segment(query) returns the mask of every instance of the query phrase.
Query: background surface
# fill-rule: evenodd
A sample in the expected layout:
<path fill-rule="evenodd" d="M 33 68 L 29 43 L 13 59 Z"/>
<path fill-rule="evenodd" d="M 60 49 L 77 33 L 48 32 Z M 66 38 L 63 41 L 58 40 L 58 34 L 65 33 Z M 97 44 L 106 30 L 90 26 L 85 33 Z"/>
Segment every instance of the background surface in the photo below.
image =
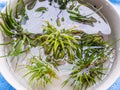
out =
<path fill-rule="evenodd" d="M 0 90 L 15 90 L 4 78 L 0 73 Z M 117 80 L 108 90 L 120 90 L 120 76 Z M 120 15 L 120 0 L 108 0 L 114 4 L 114 6 L 119 13 Z M 1 10 L 6 4 L 8 0 L 0 0 L 0 12 Z"/>

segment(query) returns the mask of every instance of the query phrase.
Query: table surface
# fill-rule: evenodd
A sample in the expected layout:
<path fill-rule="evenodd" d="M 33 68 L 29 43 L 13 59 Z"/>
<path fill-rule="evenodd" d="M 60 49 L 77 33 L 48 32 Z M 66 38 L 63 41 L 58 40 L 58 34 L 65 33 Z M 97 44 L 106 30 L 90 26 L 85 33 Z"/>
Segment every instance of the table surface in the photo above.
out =
<path fill-rule="evenodd" d="M 0 73 L 0 90 L 15 90 L 4 78 Z M 120 76 L 116 81 L 108 90 L 120 90 Z M 111 1 L 114 5 L 117 11 L 120 13 L 120 0 L 110 0 L 110 3 Z M 9 0 L 0 0 L 0 12 L 1 10 L 6 4 L 6 2 Z"/>

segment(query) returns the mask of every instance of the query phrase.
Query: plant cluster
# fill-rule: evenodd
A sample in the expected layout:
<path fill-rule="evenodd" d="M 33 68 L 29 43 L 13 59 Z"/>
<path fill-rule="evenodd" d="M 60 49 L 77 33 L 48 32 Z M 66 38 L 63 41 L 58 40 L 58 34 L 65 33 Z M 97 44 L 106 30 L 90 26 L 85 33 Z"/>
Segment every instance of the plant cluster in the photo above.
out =
<path fill-rule="evenodd" d="M 71 81 L 71 83 L 72 81 L 71 86 L 73 86 L 73 90 L 86 90 L 86 88 L 90 87 L 90 86 L 95 84 L 96 82 L 96 80 L 102 80 L 102 76 L 105 75 L 104 71 L 108 68 L 104 68 L 103 65 L 103 63 L 107 61 L 109 58 L 108 54 L 109 55 L 112 51 L 113 50 L 109 48 L 109 50 L 108 51 L 108 47 L 103 48 L 105 49 L 99 48 L 101 49 L 92 48 L 88 48 L 84 50 L 82 50 L 78 48 L 77 52 L 76 56 L 77 54 L 77 59 L 75 60 L 74 65 L 72 69 L 72 71 L 68 79 L 64 81 L 63 86 L 64 86 L 69 82 Z"/>
<path fill-rule="evenodd" d="M 30 33 L 24 30 L 23 29 L 20 24 L 21 20 L 20 18 L 20 21 L 17 21 L 15 17 L 13 17 L 13 13 L 12 10 L 8 10 L 7 7 L 5 13 L 3 13 L 1 12 L 0 14 L 3 22 L 0 22 L 1 29 L 4 34 L 5 35 L 11 39 L 11 41 L 3 44 L 3 45 L 8 44 L 12 46 L 13 47 L 9 50 L 8 55 L 5 56 L 16 56 L 22 53 L 28 51 L 31 47 L 35 46 L 34 45 L 32 41 L 35 39 L 33 38 L 39 36 L 39 34 L 35 35 L 34 33 Z"/>
<path fill-rule="evenodd" d="M 30 81 L 31 86 L 34 81 L 35 83 L 35 84 L 39 86 L 40 84 L 43 88 L 44 87 L 49 83 L 52 83 L 51 79 L 54 78 L 58 79 L 56 78 L 58 78 L 55 71 L 56 71 L 53 67 L 53 66 L 48 63 L 44 61 L 43 62 L 41 57 L 37 57 L 33 56 L 30 60 L 30 62 L 27 66 L 26 64 L 26 68 L 30 71 L 24 75 L 24 77 L 28 75 L 31 75 L 29 79 Z"/>

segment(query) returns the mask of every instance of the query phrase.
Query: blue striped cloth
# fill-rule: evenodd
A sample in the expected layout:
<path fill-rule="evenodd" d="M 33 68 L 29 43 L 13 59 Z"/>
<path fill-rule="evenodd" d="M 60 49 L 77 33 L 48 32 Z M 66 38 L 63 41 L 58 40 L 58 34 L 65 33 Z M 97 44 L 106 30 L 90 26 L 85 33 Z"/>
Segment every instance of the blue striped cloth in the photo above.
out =
<path fill-rule="evenodd" d="M 15 90 L 4 78 L 0 73 L 0 90 Z M 117 80 L 108 90 L 120 90 L 120 76 Z M 113 4 L 118 5 L 120 5 L 120 0 L 110 0 Z M 0 10 L 5 6 L 6 2 L 2 1 L 1 3 L 0 1 Z"/>

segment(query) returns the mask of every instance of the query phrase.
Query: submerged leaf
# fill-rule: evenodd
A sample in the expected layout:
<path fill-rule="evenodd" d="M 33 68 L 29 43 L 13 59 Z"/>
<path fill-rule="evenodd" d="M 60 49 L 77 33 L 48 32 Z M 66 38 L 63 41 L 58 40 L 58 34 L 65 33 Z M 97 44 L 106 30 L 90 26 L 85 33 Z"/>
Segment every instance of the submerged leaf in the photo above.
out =
<path fill-rule="evenodd" d="M 43 12 L 47 11 L 47 8 L 45 7 L 40 7 L 36 9 L 35 12 Z"/>
<path fill-rule="evenodd" d="M 27 9 L 29 10 L 33 9 L 36 4 L 37 0 L 31 0 L 28 4 Z"/>
<path fill-rule="evenodd" d="M 57 18 L 56 21 L 57 26 L 60 27 L 61 25 L 60 18 Z"/>
<path fill-rule="evenodd" d="M 80 22 L 86 24 L 92 24 L 97 22 L 97 20 L 93 17 L 84 16 L 77 12 L 75 12 L 71 10 L 67 10 L 67 11 L 70 15 L 69 18 L 73 21 Z"/>
<path fill-rule="evenodd" d="M 39 2 L 42 2 L 46 0 L 44 0 L 39 0 Z"/>
<path fill-rule="evenodd" d="M 74 68 L 73 66 L 72 71 L 68 79 L 65 81 L 64 81 L 63 85 L 65 86 L 69 82 L 73 83 L 71 84 L 73 87 L 73 89 L 78 90 L 84 90 L 81 88 L 86 88 L 90 87 L 90 86 L 95 84 L 97 80 L 102 80 L 102 76 L 105 75 L 104 72 L 106 70 L 103 66 L 103 65 L 107 60 L 105 59 L 108 59 L 110 52 L 109 54 L 109 49 L 106 50 L 106 48 L 92 48 L 88 47 L 87 49 L 83 49 L 81 46 L 80 48 L 78 48 L 76 52 L 77 58 L 74 63 Z"/>

